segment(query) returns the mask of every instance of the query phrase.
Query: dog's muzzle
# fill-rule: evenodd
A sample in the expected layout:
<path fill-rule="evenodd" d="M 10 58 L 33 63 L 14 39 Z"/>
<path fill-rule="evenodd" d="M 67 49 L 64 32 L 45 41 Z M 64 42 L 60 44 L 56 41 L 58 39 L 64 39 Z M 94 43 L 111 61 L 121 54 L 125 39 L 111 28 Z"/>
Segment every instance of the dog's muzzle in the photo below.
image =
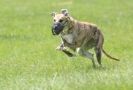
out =
<path fill-rule="evenodd" d="M 55 35 L 59 35 L 62 30 L 64 29 L 64 25 L 63 25 L 60 23 L 55 23 L 54 25 L 53 23 L 52 30 L 52 34 Z"/>

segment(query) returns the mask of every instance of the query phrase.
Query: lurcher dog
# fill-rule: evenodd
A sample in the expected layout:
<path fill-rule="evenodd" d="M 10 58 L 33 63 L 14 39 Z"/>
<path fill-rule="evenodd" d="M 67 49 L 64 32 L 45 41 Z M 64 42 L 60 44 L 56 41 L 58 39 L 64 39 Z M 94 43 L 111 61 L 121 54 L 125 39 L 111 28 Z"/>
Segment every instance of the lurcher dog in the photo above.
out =
<path fill-rule="evenodd" d="M 60 35 L 62 39 L 62 41 L 61 45 L 57 47 L 57 49 L 62 51 L 69 56 L 74 56 L 74 54 L 68 51 L 66 48 L 67 47 L 73 50 L 74 51 L 76 51 L 81 55 L 88 58 L 93 61 L 92 62 L 94 67 L 96 66 L 94 60 L 93 54 L 91 54 L 88 50 L 92 48 L 94 48 L 96 55 L 97 60 L 100 66 L 102 65 L 101 62 L 101 58 L 102 52 L 108 57 L 114 60 L 118 61 L 120 60 L 113 57 L 106 53 L 104 49 L 103 48 L 104 38 L 102 33 L 98 27 L 94 24 L 86 22 L 80 22 L 72 18 L 69 14 L 67 9 L 63 9 L 62 8 L 61 13 L 57 14 L 53 12 L 51 15 L 52 15 L 53 19 L 52 31 L 53 35 Z"/>

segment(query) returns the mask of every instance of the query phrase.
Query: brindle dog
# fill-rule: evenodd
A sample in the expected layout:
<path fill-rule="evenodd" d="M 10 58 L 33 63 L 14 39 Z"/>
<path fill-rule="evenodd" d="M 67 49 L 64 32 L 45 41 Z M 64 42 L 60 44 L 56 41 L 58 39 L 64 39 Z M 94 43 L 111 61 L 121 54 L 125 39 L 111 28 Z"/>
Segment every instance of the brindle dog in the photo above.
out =
<path fill-rule="evenodd" d="M 93 65 L 94 67 L 96 66 L 94 60 L 93 54 L 91 54 L 88 50 L 92 48 L 94 48 L 96 55 L 97 60 L 100 66 L 101 64 L 102 66 L 101 62 L 101 58 L 102 52 L 108 57 L 114 60 L 118 61 L 120 60 L 113 57 L 106 53 L 104 49 L 103 48 L 104 38 L 102 33 L 98 27 L 94 24 L 86 22 L 80 22 L 72 18 L 69 14 L 67 10 L 68 9 L 62 9 L 60 14 L 52 13 L 53 19 L 52 31 L 53 35 L 60 35 L 62 39 L 62 43 L 61 45 L 57 47 L 57 49 L 62 51 L 69 56 L 74 56 L 74 54 L 68 51 L 66 48 L 67 47 L 73 50 L 78 52 L 79 54 L 92 60 Z"/>

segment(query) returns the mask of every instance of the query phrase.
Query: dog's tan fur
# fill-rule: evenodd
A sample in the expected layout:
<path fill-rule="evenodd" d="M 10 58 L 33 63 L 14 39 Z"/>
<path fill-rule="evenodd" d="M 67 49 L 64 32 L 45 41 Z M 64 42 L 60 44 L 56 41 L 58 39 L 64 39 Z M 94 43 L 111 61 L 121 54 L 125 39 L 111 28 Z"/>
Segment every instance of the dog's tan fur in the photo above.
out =
<path fill-rule="evenodd" d="M 68 55 L 71 55 L 72 57 L 73 54 L 67 51 L 66 51 L 65 47 L 68 47 L 73 50 L 78 52 L 79 54 L 88 58 L 92 60 L 93 64 L 94 68 L 95 67 L 95 63 L 94 61 L 93 54 L 92 54 L 89 52 L 88 51 L 89 49 L 94 48 L 95 52 L 96 52 L 96 56 L 99 64 L 101 65 L 101 54 L 102 52 L 107 56 L 110 58 L 118 61 L 118 59 L 112 57 L 106 53 L 103 49 L 104 38 L 103 35 L 98 27 L 94 24 L 93 24 L 86 22 L 80 22 L 76 20 L 75 20 L 69 15 L 67 10 L 63 9 L 61 14 L 54 14 L 53 17 L 55 22 L 60 22 L 58 21 L 63 20 L 63 22 L 68 22 L 65 25 L 65 27 L 61 33 L 60 34 L 60 35 L 62 39 L 62 44 L 56 49 L 58 49 L 64 52 Z"/>

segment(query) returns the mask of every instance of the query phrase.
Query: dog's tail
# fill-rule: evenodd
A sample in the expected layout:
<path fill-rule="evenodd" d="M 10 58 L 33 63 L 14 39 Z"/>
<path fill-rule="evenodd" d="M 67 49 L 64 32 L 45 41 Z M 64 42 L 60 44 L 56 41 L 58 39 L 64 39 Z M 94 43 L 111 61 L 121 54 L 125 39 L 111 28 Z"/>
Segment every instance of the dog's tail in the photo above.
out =
<path fill-rule="evenodd" d="M 99 29 L 99 32 L 100 34 L 98 43 L 97 48 L 100 48 L 101 47 L 103 53 L 109 58 L 113 60 L 120 61 L 119 59 L 113 57 L 106 52 L 103 48 L 103 44 L 104 40 L 103 35 L 100 31 Z"/>
<path fill-rule="evenodd" d="M 120 61 L 120 60 L 111 56 L 102 48 L 102 52 L 109 58 L 113 60 Z"/>

